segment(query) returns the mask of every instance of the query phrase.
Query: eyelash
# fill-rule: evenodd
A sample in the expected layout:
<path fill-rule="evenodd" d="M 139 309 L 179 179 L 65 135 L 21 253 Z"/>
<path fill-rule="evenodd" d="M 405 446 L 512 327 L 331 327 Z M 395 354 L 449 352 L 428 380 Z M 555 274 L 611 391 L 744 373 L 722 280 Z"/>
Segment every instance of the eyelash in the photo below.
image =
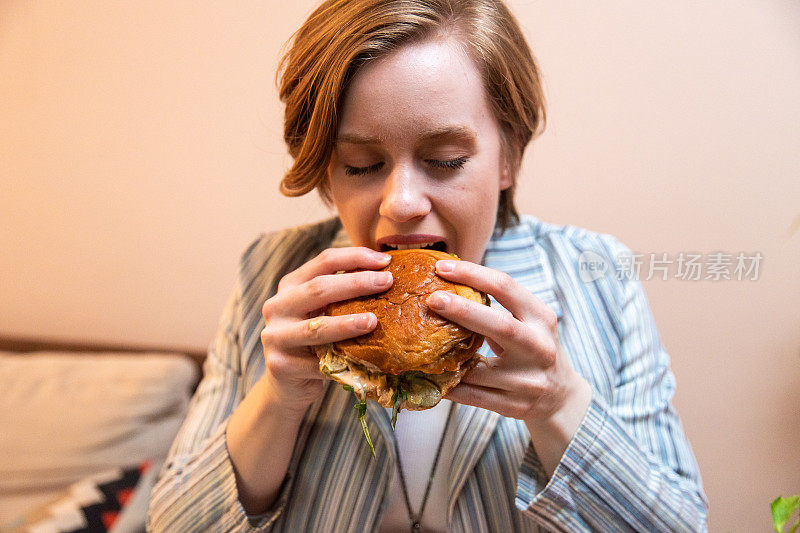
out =
<path fill-rule="evenodd" d="M 383 165 L 383 163 L 378 163 L 373 165 L 365 167 L 359 167 L 345 166 L 345 172 L 347 175 L 354 176 L 366 174 L 370 172 L 376 171 L 380 169 Z"/>
<path fill-rule="evenodd" d="M 434 167 L 449 170 L 461 169 L 468 160 L 467 156 L 462 156 L 451 160 L 439 160 L 429 159 L 424 161 Z M 345 174 L 352 176 L 362 175 L 379 170 L 383 166 L 382 162 L 366 167 L 359 167 L 345 166 Z"/>
<path fill-rule="evenodd" d="M 463 168 L 468 159 L 466 156 L 462 156 L 451 160 L 440 161 L 442 160 L 426 160 L 426 162 L 437 168 L 442 168 L 451 170 Z"/>

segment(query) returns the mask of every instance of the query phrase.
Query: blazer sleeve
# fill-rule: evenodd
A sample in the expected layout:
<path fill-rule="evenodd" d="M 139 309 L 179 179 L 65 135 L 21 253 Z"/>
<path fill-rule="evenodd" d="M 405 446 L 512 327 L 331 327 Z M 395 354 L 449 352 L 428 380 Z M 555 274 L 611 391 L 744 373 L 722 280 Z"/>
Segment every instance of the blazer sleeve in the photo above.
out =
<path fill-rule="evenodd" d="M 286 481 L 272 510 L 260 516 L 247 516 L 239 501 L 234 472 L 226 443 L 226 429 L 229 416 L 246 395 L 248 379 L 243 375 L 241 345 L 242 305 L 241 273 L 219 321 L 218 332 L 210 346 L 204 366 L 204 376 L 192 399 L 187 417 L 177 435 L 151 494 L 146 530 L 155 532 L 228 531 L 267 531 L 279 515 L 286 497 Z"/>
<path fill-rule="evenodd" d="M 536 520 L 557 531 L 614 531 L 689 532 L 706 531 L 707 504 L 697 464 L 676 412 L 671 403 L 675 388 L 675 380 L 670 368 L 669 357 L 660 341 L 642 286 L 637 279 L 618 279 L 611 268 L 609 282 L 616 288 L 614 297 L 605 303 L 615 309 L 620 350 L 614 355 L 616 372 L 613 394 L 609 400 L 595 392 L 586 415 L 551 478 L 547 480 L 533 447 L 528 447 L 519 472 L 516 500 L 517 509 L 535 515 Z M 595 235 L 593 248 L 611 259 L 631 251 L 609 235 Z"/>

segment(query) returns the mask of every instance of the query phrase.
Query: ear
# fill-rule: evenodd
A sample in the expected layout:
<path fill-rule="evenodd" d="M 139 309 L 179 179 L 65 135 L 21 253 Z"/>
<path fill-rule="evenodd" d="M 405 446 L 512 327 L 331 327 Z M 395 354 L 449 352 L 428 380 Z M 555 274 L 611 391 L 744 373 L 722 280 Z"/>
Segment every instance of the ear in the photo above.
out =
<path fill-rule="evenodd" d="M 511 176 L 511 171 L 508 162 L 504 162 L 501 164 L 500 175 L 500 182 L 499 180 L 500 191 L 504 191 L 513 185 L 513 180 Z"/>

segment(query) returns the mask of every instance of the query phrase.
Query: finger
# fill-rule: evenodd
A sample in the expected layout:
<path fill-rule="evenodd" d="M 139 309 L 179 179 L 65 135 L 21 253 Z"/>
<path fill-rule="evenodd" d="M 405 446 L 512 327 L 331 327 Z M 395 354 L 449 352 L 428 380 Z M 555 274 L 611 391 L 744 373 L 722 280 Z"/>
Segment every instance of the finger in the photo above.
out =
<path fill-rule="evenodd" d="M 538 298 L 506 273 L 467 261 L 447 260 L 439 260 L 436 265 L 438 275 L 447 280 L 465 284 L 478 290 L 492 295 L 504 307 L 521 320 L 547 320 L 555 313 Z"/>
<path fill-rule="evenodd" d="M 266 359 L 267 368 L 272 375 L 279 379 L 324 379 L 324 375 L 319 372 L 319 361 L 316 355 L 305 349 L 288 353 L 278 351 L 268 352 Z"/>
<path fill-rule="evenodd" d="M 524 410 L 509 396 L 507 392 L 499 389 L 466 383 L 462 381 L 445 396 L 445 398 L 458 403 L 490 410 L 509 418 L 517 418 Z"/>
<path fill-rule="evenodd" d="M 307 346 L 312 346 L 335 342 L 365 334 L 373 330 L 377 325 L 377 319 L 373 313 L 362 313 L 353 315 L 331 316 L 320 316 L 305 320 L 295 321 L 286 321 L 285 325 L 275 325 L 265 328 L 262 332 L 262 342 L 267 346 L 275 346 L 283 350 Z"/>
<path fill-rule="evenodd" d="M 485 357 L 472 369 L 462 378 L 461 383 L 465 383 L 489 388 L 505 390 L 511 390 L 512 386 L 506 376 L 509 374 L 508 366 L 500 357 Z"/>
<path fill-rule="evenodd" d="M 502 356 L 505 350 L 491 338 L 488 337 L 485 339 L 493 353 L 498 356 Z"/>
<path fill-rule="evenodd" d="M 446 291 L 437 291 L 428 297 L 428 304 L 431 309 L 443 317 L 461 325 L 470 330 L 488 337 L 499 350 L 493 349 L 496 355 L 505 358 L 513 358 L 515 354 L 523 354 L 527 358 L 534 356 L 543 365 L 548 363 L 550 356 L 555 351 L 555 340 L 550 332 L 541 327 L 533 327 L 519 320 L 506 311 L 495 308 L 491 308 Z"/>
<path fill-rule="evenodd" d="M 265 318 L 272 316 L 289 316 L 299 318 L 305 317 L 311 312 L 324 307 L 330 303 L 384 291 L 389 289 L 393 282 L 392 274 L 388 272 L 363 271 L 348 273 L 321 275 L 300 285 L 291 288 L 276 295 L 266 302 L 263 310 Z"/>
<path fill-rule="evenodd" d="M 297 286 L 319 276 L 338 272 L 355 270 L 360 268 L 374 270 L 384 268 L 391 260 L 391 256 L 365 247 L 347 247 L 343 248 L 328 248 L 315 257 L 284 277 L 280 283 L 279 289 Z"/>

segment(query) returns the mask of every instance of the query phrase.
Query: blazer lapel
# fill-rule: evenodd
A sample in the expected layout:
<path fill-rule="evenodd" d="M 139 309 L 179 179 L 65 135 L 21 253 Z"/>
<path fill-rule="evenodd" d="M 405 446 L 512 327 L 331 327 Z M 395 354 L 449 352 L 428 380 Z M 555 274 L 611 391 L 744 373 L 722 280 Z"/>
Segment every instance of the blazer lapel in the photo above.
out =
<path fill-rule="evenodd" d="M 528 223 L 523 223 L 510 229 L 501 237 L 497 236 L 492 238 L 487 247 L 482 264 L 490 268 L 507 273 L 518 283 L 538 298 L 555 312 L 560 319 L 562 315 L 562 308 L 556 293 L 555 277 L 547 254 L 541 245 L 537 241 Z M 492 296 L 491 305 L 503 308 Z"/>
<path fill-rule="evenodd" d="M 466 405 L 460 404 L 457 408 L 453 457 L 450 467 L 448 480 L 449 484 L 448 521 L 450 523 L 455 503 L 468 477 L 484 450 L 498 422 L 500 415 L 494 412 Z"/>
<path fill-rule="evenodd" d="M 550 307 L 561 320 L 563 312 L 556 294 L 556 288 L 552 268 L 545 252 L 534 236 L 528 223 L 523 223 L 510 229 L 501 237 L 495 234 L 488 244 L 483 261 L 484 266 L 508 273 L 522 286 Z M 462 490 L 465 483 L 484 451 L 501 416 L 495 412 L 460 404 L 457 411 L 456 430 L 453 459 L 449 475 L 450 500 L 447 519 L 450 520 L 456 501 Z M 478 352 L 487 358 L 495 356 L 485 342 Z M 491 307 L 503 309 L 494 297 L 490 294 Z"/>

